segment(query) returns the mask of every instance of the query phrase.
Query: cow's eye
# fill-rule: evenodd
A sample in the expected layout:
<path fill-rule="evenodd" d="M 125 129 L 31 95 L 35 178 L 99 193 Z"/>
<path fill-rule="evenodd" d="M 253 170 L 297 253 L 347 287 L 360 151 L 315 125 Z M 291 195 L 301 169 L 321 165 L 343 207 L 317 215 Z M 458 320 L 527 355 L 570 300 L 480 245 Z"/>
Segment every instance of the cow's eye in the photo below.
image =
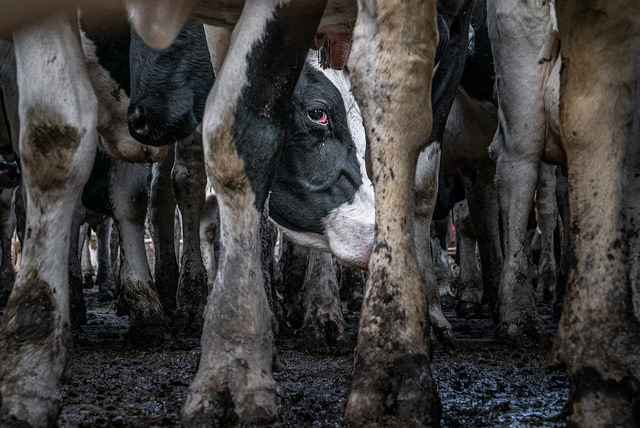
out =
<path fill-rule="evenodd" d="M 327 124 L 328 120 L 328 116 L 326 112 L 324 110 L 320 109 L 312 109 L 308 110 L 308 117 L 313 121 L 320 124 L 325 125 Z"/>

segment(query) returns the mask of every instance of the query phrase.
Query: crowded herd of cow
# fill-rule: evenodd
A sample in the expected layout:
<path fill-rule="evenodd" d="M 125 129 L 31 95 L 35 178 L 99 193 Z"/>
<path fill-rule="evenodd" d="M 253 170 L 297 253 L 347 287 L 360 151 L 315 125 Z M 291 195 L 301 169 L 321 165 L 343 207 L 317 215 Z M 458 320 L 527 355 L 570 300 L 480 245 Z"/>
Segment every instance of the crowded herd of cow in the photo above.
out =
<path fill-rule="evenodd" d="M 0 22 L 0 85 L 3 114 L 0 118 L 0 306 L 5 307 L 0 326 L 0 426 L 54 426 L 62 403 L 57 389 L 72 348 L 71 330 L 86 321 L 81 260 L 88 231 L 95 230 L 99 244 L 98 288 L 101 300 L 117 300 L 118 313 L 129 315 L 130 337 L 159 340 L 169 334 L 201 338 L 200 364 L 181 413 L 183 426 L 260 425 L 279 421 L 279 391 L 272 375 L 278 319 L 272 281 L 276 230 L 282 233 L 280 264 L 303 263 L 315 275 L 335 278 L 334 265 L 363 269 L 365 282 L 351 385 L 345 399 L 345 422 L 356 425 L 439 426 L 441 407 L 430 368 L 431 339 L 447 345 L 456 340 L 440 304 L 440 290 L 450 287 L 446 232 L 450 220 L 456 227 L 460 271 L 454 288 L 458 315 L 472 317 L 485 304 L 494 318 L 496 339 L 514 346 L 554 343 L 549 364 L 566 369 L 571 385 L 566 421 L 576 426 L 637 426 L 640 422 L 640 203 L 640 145 L 640 4 L 634 0 L 417 0 L 408 2 L 336 0 L 129 0 L 122 2 L 24 0 L 21 5 L 2 0 L 4 18 Z M 318 348 L 351 349 L 334 281 L 317 280 L 299 290 L 304 322 Z M 539 298 L 556 306 L 558 334 L 550 339 L 536 307 Z M 538 229 L 540 256 L 535 276 L 531 271 L 531 229 Z M 181 214 L 184 247 L 178 260 L 174 239 L 175 210 Z M 22 251 L 17 274 L 11 260 L 11 238 L 17 233 Z M 146 258 L 145 231 L 153 237 L 155 256 L 152 270 Z"/>

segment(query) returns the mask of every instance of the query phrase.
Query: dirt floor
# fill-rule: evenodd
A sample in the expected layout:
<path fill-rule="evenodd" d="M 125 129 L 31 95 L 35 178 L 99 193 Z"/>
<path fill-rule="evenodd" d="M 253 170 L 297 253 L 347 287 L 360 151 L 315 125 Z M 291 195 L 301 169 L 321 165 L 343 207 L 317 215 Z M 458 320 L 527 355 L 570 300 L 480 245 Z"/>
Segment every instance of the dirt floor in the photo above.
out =
<path fill-rule="evenodd" d="M 135 427 L 178 426 L 181 407 L 198 366 L 199 348 L 196 341 L 151 346 L 129 341 L 124 337 L 127 330 L 127 317 L 115 317 L 114 309 L 98 306 L 94 290 L 86 290 L 89 323 L 74 334 L 75 344 L 71 366 L 61 385 L 63 407 L 57 423 L 62 427 Z M 447 311 L 459 344 L 456 350 L 448 350 L 436 345 L 432 366 L 443 408 L 442 427 L 550 427 L 563 425 L 560 413 L 568 395 L 568 381 L 564 372 L 553 372 L 544 368 L 549 349 L 512 349 L 493 341 L 493 326 L 490 319 L 457 319 L 453 311 Z M 273 375 L 280 386 L 283 398 L 283 426 L 341 427 L 344 398 L 351 374 L 352 356 L 325 356 L 311 355 L 297 350 L 294 337 L 280 337 L 278 341 L 278 350 L 283 369 Z M 357 330 L 357 314 L 347 314 L 353 336 Z M 548 311 L 541 308 L 551 334 L 555 327 Z"/>

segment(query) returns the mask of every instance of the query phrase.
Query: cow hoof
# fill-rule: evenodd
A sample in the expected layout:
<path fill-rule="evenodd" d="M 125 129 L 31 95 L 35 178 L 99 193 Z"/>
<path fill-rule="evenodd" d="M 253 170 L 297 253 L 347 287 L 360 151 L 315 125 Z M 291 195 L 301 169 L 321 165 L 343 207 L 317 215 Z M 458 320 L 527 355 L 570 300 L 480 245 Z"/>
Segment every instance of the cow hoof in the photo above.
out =
<path fill-rule="evenodd" d="M 100 289 L 97 294 L 97 298 L 99 302 L 103 303 L 112 301 L 116 298 L 115 297 L 112 291 L 108 290 Z"/>
<path fill-rule="evenodd" d="M 143 318 L 144 317 L 132 317 L 130 313 L 130 327 L 128 332 L 125 337 L 129 340 L 139 342 L 164 342 L 169 333 L 167 327 L 168 323 L 166 317 L 161 313 L 155 313 Z"/>
<path fill-rule="evenodd" d="M 550 342 L 543 322 L 539 315 L 536 311 L 515 311 L 507 318 L 498 324 L 495 331 L 496 338 L 501 342 L 506 344 L 518 346 L 535 345 L 547 346 Z"/>
<path fill-rule="evenodd" d="M 340 319 L 336 320 L 327 314 L 321 319 L 308 320 L 302 328 L 300 337 L 298 340 L 298 346 L 307 352 L 328 355 L 342 355 L 349 354 L 353 349 L 351 341 L 346 328 L 346 323 L 340 314 Z"/>
<path fill-rule="evenodd" d="M 183 310 L 177 310 L 172 319 L 171 324 L 171 328 L 175 335 L 179 337 L 200 338 L 202 334 L 202 315 L 198 316 Z M 199 314 L 203 314 L 201 310 Z"/>
<path fill-rule="evenodd" d="M 43 386 L 40 390 L 29 393 L 26 391 L 18 396 L 9 396 L 5 395 L 4 400 L 0 400 L 2 406 L 0 409 L 0 427 L 25 427 L 54 426 L 61 406 L 61 401 L 58 395 L 45 396 L 45 391 L 50 391 L 50 389 Z"/>
<path fill-rule="evenodd" d="M 431 324 L 433 337 L 445 348 L 450 349 L 457 349 L 458 345 L 454 334 L 450 325 L 447 327 L 441 327 L 433 323 Z"/>
<path fill-rule="evenodd" d="M 409 355 L 399 359 L 392 366 L 385 369 L 388 373 L 395 373 L 394 380 L 385 374 L 381 375 L 368 370 L 358 377 L 365 377 L 361 383 L 356 378 L 358 372 L 354 372 L 354 378 L 347 400 L 344 416 L 348 426 L 439 426 L 441 414 L 441 405 L 429 366 L 427 357 L 423 355 Z"/>
<path fill-rule="evenodd" d="M 467 319 L 478 318 L 482 317 L 482 308 L 479 304 L 471 302 L 461 302 L 459 301 L 455 307 L 456 315 L 459 318 Z"/>
<path fill-rule="evenodd" d="M 87 273 L 83 275 L 83 281 L 82 279 L 84 289 L 89 289 L 93 288 L 94 284 L 93 275 L 89 273 Z"/>
<path fill-rule="evenodd" d="M 190 389 L 186 404 L 183 409 L 181 426 L 186 427 L 242 426 L 259 426 L 272 424 L 280 420 L 280 396 L 276 385 L 269 387 L 263 389 L 254 389 L 245 392 L 234 401 L 228 389 L 210 395 L 203 392 L 194 392 Z"/>

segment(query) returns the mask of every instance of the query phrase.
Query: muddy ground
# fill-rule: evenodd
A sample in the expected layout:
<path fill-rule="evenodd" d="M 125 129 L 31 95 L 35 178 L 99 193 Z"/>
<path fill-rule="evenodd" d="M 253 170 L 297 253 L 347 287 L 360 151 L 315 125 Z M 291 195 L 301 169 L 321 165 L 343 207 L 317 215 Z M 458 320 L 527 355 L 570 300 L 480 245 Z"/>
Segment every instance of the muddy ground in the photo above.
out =
<path fill-rule="evenodd" d="M 134 343 L 126 339 L 127 317 L 117 317 L 110 306 L 99 306 L 93 290 L 85 290 L 88 303 L 89 323 L 74 334 L 75 344 L 70 369 L 62 381 L 60 391 L 63 398 L 63 407 L 57 423 L 62 427 L 170 427 L 179 425 L 179 412 L 198 366 L 199 348 L 196 341 L 158 345 Z M 436 345 L 432 366 L 443 408 L 442 427 L 551 427 L 564 425 L 560 414 L 568 395 L 568 382 L 565 373 L 549 371 L 544 367 L 550 349 L 513 349 L 493 341 L 493 327 L 491 319 L 457 319 L 453 311 L 446 311 L 458 340 L 458 349 L 448 350 Z M 350 379 L 352 356 L 326 356 L 312 355 L 296 350 L 296 337 L 279 337 L 277 344 L 283 369 L 274 375 L 281 388 L 283 399 L 283 426 L 298 426 L 337 427 L 342 425 L 342 413 L 345 394 Z M 554 333 L 555 326 L 547 309 L 541 308 L 550 333 Z M 357 314 L 347 314 L 352 336 L 357 332 Z"/>

